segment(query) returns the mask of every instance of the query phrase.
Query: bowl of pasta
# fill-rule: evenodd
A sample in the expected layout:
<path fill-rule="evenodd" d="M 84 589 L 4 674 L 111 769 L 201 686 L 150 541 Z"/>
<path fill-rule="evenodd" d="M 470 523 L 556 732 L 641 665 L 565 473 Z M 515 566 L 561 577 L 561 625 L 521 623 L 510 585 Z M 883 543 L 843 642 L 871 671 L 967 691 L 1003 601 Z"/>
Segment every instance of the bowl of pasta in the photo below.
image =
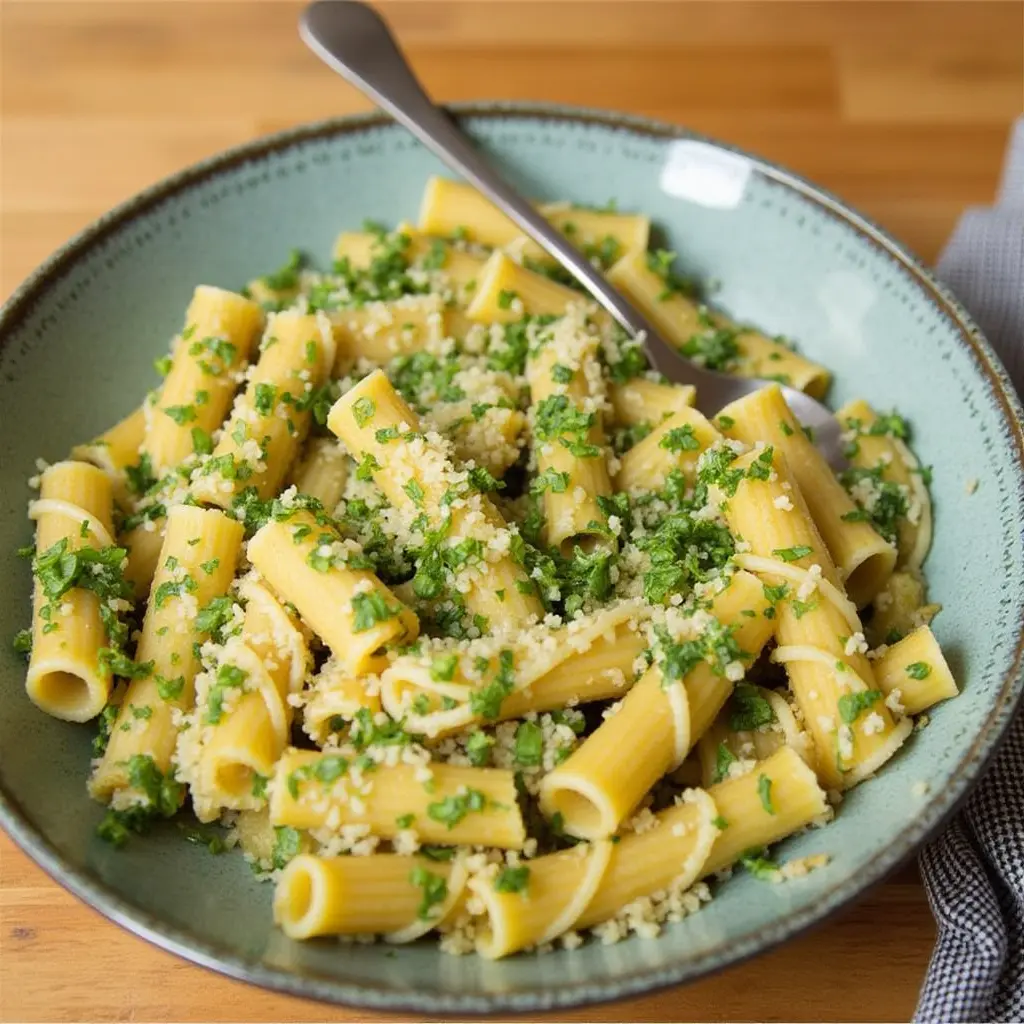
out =
<path fill-rule="evenodd" d="M 40 268 L 0 313 L 2 554 L 8 580 L 0 620 L 15 644 L 0 663 L 0 818 L 13 839 L 68 889 L 141 936 L 210 967 L 271 988 L 335 1002 L 447 1014 L 544 1009 L 616 998 L 691 979 L 767 948 L 828 915 L 885 875 L 945 820 L 979 774 L 1022 694 L 1024 446 L 1019 406 L 998 362 L 954 298 L 898 243 L 833 197 L 780 168 L 667 125 L 590 110 L 487 104 L 458 111 L 471 134 L 678 347 L 682 358 L 769 384 L 722 410 L 651 372 L 639 348 L 474 190 L 443 177 L 434 158 L 381 115 L 305 126 L 231 151 L 165 181 L 102 218 Z M 827 401 L 845 428 L 846 468 L 832 472 L 773 380 Z"/>

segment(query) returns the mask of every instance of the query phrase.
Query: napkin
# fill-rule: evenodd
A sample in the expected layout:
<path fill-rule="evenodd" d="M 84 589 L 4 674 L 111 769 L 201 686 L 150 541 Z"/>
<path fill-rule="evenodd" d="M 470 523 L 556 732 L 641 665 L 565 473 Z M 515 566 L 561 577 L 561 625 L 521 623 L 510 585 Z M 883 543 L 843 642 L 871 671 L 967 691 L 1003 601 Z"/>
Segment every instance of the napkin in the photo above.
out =
<path fill-rule="evenodd" d="M 951 826 L 921 853 L 920 864 L 929 900 L 938 925 L 938 937 L 916 1009 L 916 1022 L 990 1021 L 1024 1021 L 1024 715 L 1018 714 L 992 765 Z M 1024 396 L 1024 117 L 1012 130 L 1006 165 L 995 206 L 966 210 L 940 258 L 937 272 L 970 311 L 1003 362 L 1019 394 Z"/>

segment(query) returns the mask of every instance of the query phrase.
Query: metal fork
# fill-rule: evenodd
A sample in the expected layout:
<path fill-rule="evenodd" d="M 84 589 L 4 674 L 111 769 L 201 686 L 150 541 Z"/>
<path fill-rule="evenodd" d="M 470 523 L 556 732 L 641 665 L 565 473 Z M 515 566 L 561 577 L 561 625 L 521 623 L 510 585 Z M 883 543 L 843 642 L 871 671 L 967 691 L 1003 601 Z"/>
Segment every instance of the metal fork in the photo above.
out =
<path fill-rule="evenodd" d="M 440 159 L 479 190 L 578 280 L 630 335 L 642 339 L 651 364 L 670 381 L 696 386 L 696 404 L 710 416 L 731 402 L 768 385 L 769 381 L 736 377 L 708 370 L 682 357 L 578 249 L 522 196 L 509 186 L 443 110 L 433 104 L 411 70 L 384 20 L 369 6 L 356 0 L 317 0 L 303 11 L 299 31 L 306 44 L 329 66 L 395 118 Z M 782 386 L 785 399 L 798 420 L 811 430 L 815 443 L 833 469 L 845 467 L 840 424 L 825 406 L 794 388 Z"/>

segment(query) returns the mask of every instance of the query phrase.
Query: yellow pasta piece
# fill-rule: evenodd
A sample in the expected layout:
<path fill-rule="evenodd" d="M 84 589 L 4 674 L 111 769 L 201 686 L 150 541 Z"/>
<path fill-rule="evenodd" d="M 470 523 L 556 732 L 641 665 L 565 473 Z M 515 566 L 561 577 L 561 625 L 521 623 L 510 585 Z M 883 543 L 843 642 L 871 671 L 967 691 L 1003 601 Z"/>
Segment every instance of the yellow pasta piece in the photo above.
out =
<path fill-rule="evenodd" d="M 847 788 L 873 773 L 897 750 L 911 730 L 910 720 L 895 721 L 881 700 L 870 702 L 867 696 L 876 691 L 870 664 L 864 654 L 867 648 L 855 609 L 840 591 L 838 574 L 781 451 L 748 452 L 729 467 L 744 474 L 723 509 L 731 530 L 749 544 L 750 550 L 735 557 L 736 563 L 758 574 L 767 585 L 786 588 L 780 593 L 776 616 L 778 645 L 772 658 L 786 667 L 792 689 L 816 744 L 818 773 L 829 788 Z"/>
<path fill-rule="evenodd" d="M 318 746 L 323 746 L 331 735 L 341 731 L 339 720 L 344 723 L 351 722 L 362 709 L 374 716 L 381 711 L 381 700 L 378 688 L 371 677 L 359 678 L 348 673 L 340 663 L 332 657 L 316 675 L 304 695 L 303 704 L 303 729 Z"/>
<path fill-rule="evenodd" d="M 888 647 L 873 663 L 876 682 L 891 704 L 902 707 L 907 714 L 915 715 L 946 699 L 957 696 L 959 690 L 935 637 L 927 625 L 922 625 L 902 639 Z"/>
<path fill-rule="evenodd" d="M 830 387 L 831 375 L 825 368 L 799 355 L 782 343 L 771 339 L 755 329 L 738 324 L 722 314 L 710 310 L 678 292 L 667 290 L 664 279 L 648 267 L 646 252 L 630 251 L 608 270 L 608 279 L 627 295 L 669 341 L 694 358 L 699 358 L 706 347 L 701 341 L 723 331 L 735 343 L 737 355 L 727 369 L 736 376 L 779 380 L 820 400 Z"/>
<path fill-rule="evenodd" d="M 434 350 L 448 334 L 447 313 L 439 294 L 425 296 L 411 295 L 392 301 L 371 302 L 359 307 L 336 310 L 330 314 L 337 347 L 336 373 L 342 374 L 359 359 L 385 365 L 393 358 L 427 350 Z"/>
<path fill-rule="evenodd" d="M 123 508 L 129 508 L 130 499 L 125 470 L 139 462 L 141 446 L 144 438 L 146 420 L 144 408 L 139 407 L 91 442 L 73 447 L 71 454 L 72 459 L 88 462 L 99 467 L 110 477 L 115 502 Z"/>
<path fill-rule="evenodd" d="M 178 465 L 195 452 L 199 436 L 210 434 L 222 424 L 229 410 L 240 372 L 247 363 L 263 322 L 263 312 L 258 304 L 237 294 L 208 286 L 198 286 L 187 311 L 184 330 L 173 346 L 171 368 L 153 405 L 146 407 L 147 422 L 143 448 L 158 475 Z"/>
<path fill-rule="evenodd" d="M 174 712 L 188 712 L 194 701 L 194 679 L 199 668 L 198 647 L 205 639 L 196 615 L 214 599 L 225 595 L 233 579 L 243 537 L 243 525 L 218 510 L 181 505 L 169 510 L 167 528 L 136 654 L 138 664 L 150 666 L 147 672 L 131 681 L 123 700 L 105 752 L 90 781 L 89 790 L 97 800 L 112 800 L 117 809 L 140 802 L 143 796 L 131 788 L 129 778 L 132 759 L 138 756 L 148 757 L 159 772 L 169 775 L 178 732 Z"/>
<path fill-rule="evenodd" d="M 375 248 L 379 245 L 380 235 L 372 232 L 342 232 L 335 241 L 332 258 L 336 261 L 348 260 L 353 269 L 365 269 L 369 267 L 372 261 Z"/>
<path fill-rule="evenodd" d="M 418 634 L 418 618 L 369 570 L 348 567 L 347 560 L 352 554 L 327 518 L 297 508 L 281 521 L 272 519 L 252 537 L 246 550 L 253 565 L 282 599 L 294 604 L 302 618 L 352 674 L 360 675 L 379 666 L 381 650 L 390 643 L 412 643 Z"/>
<path fill-rule="evenodd" d="M 752 445 L 759 441 L 772 446 L 783 453 L 849 595 L 858 607 L 864 607 L 883 587 L 896 564 L 896 550 L 867 523 L 857 519 L 856 506 L 831 471 L 822 454 L 810 441 L 787 405 L 780 389 L 773 385 L 734 402 L 719 412 L 719 424 L 726 415 L 733 421 L 724 431 L 728 436 Z"/>
<path fill-rule="evenodd" d="M 421 766 L 402 763 L 378 765 L 366 770 L 343 755 L 291 749 L 285 752 L 277 765 L 271 790 L 270 813 L 272 824 L 300 828 L 337 830 L 346 825 L 367 825 L 373 835 L 391 839 L 405 828 L 412 828 L 422 842 L 452 845 L 480 844 L 507 849 L 521 849 L 527 835 L 518 806 L 513 772 L 501 769 L 475 768 L 439 763 Z"/>
<path fill-rule="evenodd" d="M 545 776 L 540 785 L 540 806 L 546 816 L 561 815 L 561 828 L 568 834 L 588 840 L 612 834 L 638 805 L 657 780 L 679 766 L 729 696 L 733 683 L 724 670 L 702 660 L 682 680 L 666 681 L 660 665 L 654 664 L 628 693 L 616 713 L 604 721 L 563 763 Z M 742 570 L 734 575 L 726 588 L 713 597 L 709 613 L 716 620 L 707 627 L 733 627 L 733 637 L 748 665 L 754 662 L 773 631 L 773 622 L 763 614 L 770 607 L 759 579 Z M 643 757 L 636 757 L 638 737 L 642 737 Z M 743 675 L 741 662 L 734 674 Z"/>
<path fill-rule="evenodd" d="M 404 238 L 403 254 L 414 268 L 425 270 L 433 275 L 432 281 L 438 291 L 458 309 L 464 308 L 475 290 L 480 268 L 484 265 L 486 257 L 457 248 L 444 240 L 424 234 L 411 225 L 403 221 L 392 236 L 386 236 L 391 244 L 399 243 Z M 335 244 L 334 259 L 348 259 L 354 269 L 367 269 L 381 247 L 383 237 L 377 233 L 341 233 Z M 454 330 L 456 317 L 448 315 L 448 329 Z"/>
<path fill-rule="evenodd" d="M 32 626 L 32 648 L 26 679 L 26 690 L 30 699 L 43 711 L 55 717 L 76 722 L 87 721 L 100 713 L 107 701 L 112 681 L 110 672 L 101 665 L 99 654 L 108 642 L 101 616 L 99 597 L 91 590 L 73 587 L 56 602 L 48 598 L 38 578 L 34 583 Z M 87 547 L 103 549 L 111 545 L 113 502 L 111 480 L 101 469 L 83 462 L 66 461 L 49 466 L 41 475 L 39 499 L 30 505 L 30 517 L 36 520 L 37 558 L 63 542 L 68 553 Z"/>
<path fill-rule="evenodd" d="M 197 679 L 196 711 L 189 729 L 179 733 L 177 748 L 178 778 L 189 785 L 194 810 L 200 821 L 215 820 L 223 809 L 256 809 L 264 804 L 263 790 L 289 740 L 293 711 L 290 697 L 300 692 L 311 664 L 307 643 L 298 625 L 264 585 L 247 578 L 238 591 L 246 605 L 240 635 L 230 638 L 219 653 L 216 666 Z"/>
<path fill-rule="evenodd" d="M 674 470 L 680 470 L 690 481 L 695 477 L 697 461 L 701 453 L 721 439 L 721 435 L 708 420 L 695 409 L 683 407 L 662 420 L 649 434 L 626 452 L 620 459 L 620 467 L 615 480 L 616 488 L 621 491 L 657 490 L 662 487 L 668 474 Z"/>
<path fill-rule="evenodd" d="M 603 610 L 553 631 L 540 624 L 523 631 L 502 648 L 510 654 L 514 685 L 500 701 L 491 720 L 497 721 L 520 717 L 526 713 L 555 710 L 573 702 L 587 702 L 622 696 L 635 679 L 634 663 L 648 643 L 637 622 L 642 613 L 636 604 L 625 603 Z M 460 649 L 397 657 L 381 676 L 381 704 L 392 718 L 403 720 L 408 731 L 434 738 L 450 734 L 485 720 L 473 706 L 472 696 L 491 682 L 491 676 L 500 675 L 501 659 L 486 658 L 487 667 L 477 679 L 469 674 L 476 669 L 473 642 Z M 447 680 L 438 678 L 433 659 L 438 655 L 448 664 Z M 455 707 L 444 708 L 444 698 L 455 701 Z"/>
<path fill-rule="evenodd" d="M 329 514 L 333 512 L 342 498 L 348 478 L 350 464 L 347 454 L 338 442 L 329 438 L 315 438 L 308 443 L 303 459 L 294 469 L 291 480 L 298 492 L 315 498 Z"/>
<path fill-rule="evenodd" d="M 445 923 L 460 902 L 468 874 L 462 861 L 436 862 L 427 858 L 392 854 L 327 858 L 301 854 L 289 863 L 278 881 L 274 897 L 274 920 L 291 939 L 304 939 L 326 935 L 384 934 L 388 941 L 406 943 Z"/>
<path fill-rule="evenodd" d="M 930 548 L 932 529 L 931 501 L 919 463 L 899 433 L 903 424 L 899 419 L 895 425 L 883 419 L 864 401 L 858 399 L 848 403 L 838 411 L 837 418 L 847 429 L 849 437 L 848 458 L 852 467 L 880 471 L 882 481 L 896 485 L 906 503 L 906 514 L 899 516 L 895 541 L 898 550 L 897 569 L 907 568 L 912 572 L 920 569 Z M 869 478 L 854 486 L 853 493 L 858 502 L 869 510 L 882 493 L 878 483 Z"/>
<path fill-rule="evenodd" d="M 480 558 L 461 569 L 465 588 L 460 587 L 468 611 L 491 622 L 521 623 L 544 612 L 521 566 L 508 553 L 511 539 L 508 525 L 486 495 L 477 494 L 469 482 L 469 473 L 455 468 L 444 447 L 423 434 L 419 420 L 381 371 L 374 371 L 341 397 L 328 414 L 328 426 L 357 461 L 368 461 L 374 480 L 391 503 L 412 520 L 424 513 L 434 530 L 447 523 L 446 542 L 453 545 L 469 540 L 480 543 Z M 451 506 L 449 492 L 462 494 L 462 504 Z"/>
<path fill-rule="evenodd" d="M 612 406 L 614 423 L 618 426 L 631 426 L 643 423 L 655 425 L 672 414 L 692 407 L 695 399 L 696 389 L 690 385 L 660 383 L 643 378 L 637 378 L 622 384 L 609 384 L 608 395 Z"/>
<path fill-rule="evenodd" d="M 701 785 L 712 786 L 727 776 L 729 765 L 719 764 L 722 748 L 739 762 L 752 759 L 758 761 L 766 759 L 783 746 L 791 746 L 812 769 L 817 765 L 813 741 L 797 719 L 790 704 L 781 693 L 762 687 L 754 687 L 751 692 L 771 709 L 773 720 L 765 725 L 754 729 L 732 729 L 727 709 L 722 711 L 699 740 L 696 748 L 700 765 Z"/>
<path fill-rule="evenodd" d="M 669 888 L 685 892 L 699 877 L 717 836 L 714 820 L 718 809 L 708 794 L 699 790 L 690 790 L 675 805 L 654 815 L 655 825 L 641 832 L 624 833 L 613 847 L 610 860 L 597 893 L 575 924 L 575 928 L 589 928 L 613 917 L 624 907 L 638 899 Z"/>
<path fill-rule="evenodd" d="M 193 474 L 193 494 L 202 501 L 228 508 L 241 490 L 253 487 L 261 500 L 276 495 L 310 427 L 312 394 L 326 378 L 334 364 L 335 344 L 325 317 L 287 312 L 269 316 L 259 359 L 252 370 L 244 393 L 240 396 L 210 458 L 202 462 Z"/>
<path fill-rule="evenodd" d="M 162 516 L 157 519 L 143 522 L 118 538 L 119 543 L 127 550 L 127 561 L 124 573 L 126 579 L 132 584 L 138 599 L 144 599 L 149 593 L 157 566 L 166 528 L 166 517 Z"/>
<path fill-rule="evenodd" d="M 474 877 L 469 882 L 470 889 L 485 905 L 486 921 L 477 926 L 476 951 L 487 959 L 497 959 L 530 946 L 543 945 L 570 930 L 597 893 L 612 854 L 612 844 L 606 839 L 593 844 L 582 844 L 574 848 L 531 860 L 528 865 L 528 881 L 524 892 L 506 892 L 499 889 L 499 876 Z"/>
<path fill-rule="evenodd" d="M 606 839 L 530 860 L 525 866 L 528 872 L 522 892 L 502 892 L 501 877 L 493 871 L 470 879 L 469 888 L 484 903 L 486 919 L 477 926 L 476 951 L 491 960 L 527 947 L 549 942 L 568 931 L 592 927 L 614 916 L 625 904 L 670 886 L 684 890 L 696 881 L 715 840 L 715 803 L 704 793 L 695 790 L 687 795 L 687 801 L 658 815 L 653 827 L 641 833 L 626 834 L 615 844 Z"/>
<path fill-rule="evenodd" d="M 603 382 L 598 357 L 599 339 L 586 331 L 580 317 L 566 316 L 554 325 L 550 338 L 528 361 L 526 369 L 534 413 L 533 435 L 539 476 L 552 477 L 542 494 L 546 545 L 558 548 L 567 558 L 577 545 L 588 551 L 614 545 L 607 528 L 607 518 L 598 501 L 612 492 L 600 408 L 604 401 Z M 560 428 L 570 414 L 573 429 L 565 431 Z M 589 426 L 576 430 L 577 422 L 589 422 Z"/>
<path fill-rule="evenodd" d="M 481 270 L 475 294 L 465 313 L 471 321 L 489 323 L 508 323 L 520 320 L 526 315 L 562 315 L 570 304 L 585 306 L 589 301 L 587 296 L 519 265 L 501 252 L 494 252 Z"/>
<path fill-rule="evenodd" d="M 829 805 L 813 771 L 791 747 L 786 746 L 755 766 L 751 772 L 711 787 L 708 792 L 715 802 L 722 827 L 701 873 L 707 876 L 732 865 L 751 850 L 758 850 L 790 835 L 830 812 Z"/>
<path fill-rule="evenodd" d="M 928 624 L 942 607 L 936 603 L 926 603 L 925 584 L 920 572 L 899 570 L 893 573 L 880 593 L 876 597 L 873 603 L 874 612 L 865 630 L 870 648 L 877 647 L 892 640 L 893 634 L 902 637 L 921 624 Z"/>
<path fill-rule="evenodd" d="M 524 257 L 551 261 L 546 252 L 535 243 L 522 238 L 520 229 L 471 185 L 433 176 L 428 182 L 421 207 L 419 227 L 429 234 L 448 236 L 459 235 L 468 240 L 492 247 L 513 246 Z M 640 215 L 595 211 L 573 207 L 565 202 L 539 205 L 540 212 L 578 246 L 598 247 L 608 239 L 614 240 L 612 251 L 647 248 L 649 236 L 649 218 Z"/>

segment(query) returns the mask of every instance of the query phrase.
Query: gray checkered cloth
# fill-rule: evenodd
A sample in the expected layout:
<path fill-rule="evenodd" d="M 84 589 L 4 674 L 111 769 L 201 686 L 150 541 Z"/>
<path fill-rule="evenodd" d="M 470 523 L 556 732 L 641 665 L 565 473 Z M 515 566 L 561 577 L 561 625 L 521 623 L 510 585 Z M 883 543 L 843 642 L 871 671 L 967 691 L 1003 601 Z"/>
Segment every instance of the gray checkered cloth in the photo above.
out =
<path fill-rule="evenodd" d="M 938 924 L 938 939 L 916 1009 L 916 1022 L 983 1022 L 1024 1020 L 1024 715 L 1019 714 L 993 764 L 950 828 L 922 852 L 920 862 L 928 897 Z M 957 226 L 938 264 L 939 274 L 973 315 L 1007 368 L 1019 394 L 1024 395 L 1024 122 L 1021 118 L 1013 129 L 1005 171 L 995 207 L 968 209 Z"/>

